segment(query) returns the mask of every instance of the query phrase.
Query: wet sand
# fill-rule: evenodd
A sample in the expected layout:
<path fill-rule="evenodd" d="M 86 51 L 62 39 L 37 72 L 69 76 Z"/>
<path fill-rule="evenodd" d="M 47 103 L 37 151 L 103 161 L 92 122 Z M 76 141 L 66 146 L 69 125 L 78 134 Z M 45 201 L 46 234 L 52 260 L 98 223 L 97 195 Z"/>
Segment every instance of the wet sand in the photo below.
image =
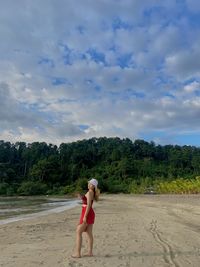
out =
<path fill-rule="evenodd" d="M 167 267 L 171 266 L 178 267 L 200 267 L 200 195 L 103 195 L 98 203 L 94 203 L 94 207 L 96 214 L 96 221 L 94 227 L 94 257 L 83 257 L 79 259 L 70 258 L 75 244 L 75 229 L 78 222 L 81 209 L 81 206 L 63 212 L 11 223 L 0 226 L 0 266 L 5 267 L 34 267 L 38 266 L 59 267 L 69 266 L 73 267 L 100 266 L 118 267 L 122 266 L 139 267 Z M 83 255 L 87 250 L 87 243 L 85 235 L 83 233 Z"/>

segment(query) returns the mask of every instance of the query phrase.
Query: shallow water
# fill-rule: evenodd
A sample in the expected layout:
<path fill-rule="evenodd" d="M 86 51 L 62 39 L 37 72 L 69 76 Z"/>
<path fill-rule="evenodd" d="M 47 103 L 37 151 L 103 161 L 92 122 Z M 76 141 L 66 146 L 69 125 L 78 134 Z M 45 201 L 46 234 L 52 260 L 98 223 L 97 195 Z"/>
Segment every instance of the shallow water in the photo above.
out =
<path fill-rule="evenodd" d="M 78 201 L 74 199 L 56 198 L 46 197 L 37 197 L 33 196 L 35 197 L 0 197 L 0 224 L 3 224 L 14 221 L 22 220 L 26 218 L 29 218 L 43 215 L 56 212 L 60 212 L 71 208 L 77 205 Z"/>

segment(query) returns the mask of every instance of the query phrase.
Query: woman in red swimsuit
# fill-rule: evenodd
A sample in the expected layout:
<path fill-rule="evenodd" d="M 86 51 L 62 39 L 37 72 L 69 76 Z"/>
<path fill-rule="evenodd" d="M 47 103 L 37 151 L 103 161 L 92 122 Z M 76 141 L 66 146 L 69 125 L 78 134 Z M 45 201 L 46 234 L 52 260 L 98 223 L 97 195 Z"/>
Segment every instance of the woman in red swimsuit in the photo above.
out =
<path fill-rule="evenodd" d="M 77 227 L 76 234 L 76 246 L 75 253 L 71 256 L 74 258 L 80 258 L 81 256 L 82 235 L 83 232 L 86 232 L 88 238 L 88 242 L 89 248 L 87 256 L 93 256 L 93 251 L 92 253 L 93 245 L 93 236 L 92 232 L 93 226 L 95 219 L 95 214 L 93 209 L 92 206 L 94 200 L 98 201 L 99 197 L 99 189 L 97 189 L 98 181 L 95 179 L 91 179 L 88 183 L 88 192 L 83 196 L 78 195 L 82 200 L 82 210 L 79 223 Z"/>

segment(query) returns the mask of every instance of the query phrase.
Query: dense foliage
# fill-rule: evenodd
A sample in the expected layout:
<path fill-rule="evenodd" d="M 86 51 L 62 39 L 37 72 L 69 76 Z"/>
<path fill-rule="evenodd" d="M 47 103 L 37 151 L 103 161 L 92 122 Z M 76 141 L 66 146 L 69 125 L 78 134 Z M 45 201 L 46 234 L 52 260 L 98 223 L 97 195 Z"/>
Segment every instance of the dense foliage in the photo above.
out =
<path fill-rule="evenodd" d="M 29 144 L 22 142 L 18 142 L 12 145 L 10 142 L 0 141 L 0 194 L 5 195 L 19 194 L 23 195 L 38 194 L 65 194 L 74 192 L 76 190 L 83 190 L 87 182 L 90 177 L 95 177 L 99 180 L 101 191 L 115 193 L 120 192 L 129 193 L 127 192 L 141 193 L 151 186 L 158 192 L 164 193 L 173 192 L 183 193 L 188 192 L 185 188 L 195 184 L 195 190 L 190 192 L 198 193 L 200 188 L 199 178 L 194 178 L 200 175 L 200 148 L 192 146 L 165 145 L 167 146 L 156 145 L 152 142 L 149 143 L 143 140 L 135 140 L 133 143 L 130 139 L 110 138 L 103 137 L 101 138 L 93 138 L 70 143 L 63 143 L 58 147 L 54 145 L 43 142 L 36 142 Z M 171 183 L 175 186 L 170 187 Z M 183 191 L 178 187 L 184 188 Z"/>

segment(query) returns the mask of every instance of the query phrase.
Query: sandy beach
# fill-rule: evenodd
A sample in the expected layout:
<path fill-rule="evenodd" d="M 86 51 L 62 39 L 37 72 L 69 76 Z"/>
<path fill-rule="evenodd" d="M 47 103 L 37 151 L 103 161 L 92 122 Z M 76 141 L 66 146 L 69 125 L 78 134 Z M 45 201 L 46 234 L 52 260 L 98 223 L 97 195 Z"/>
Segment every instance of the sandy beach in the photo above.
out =
<path fill-rule="evenodd" d="M 79 259 L 70 258 L 75 244 L 75 229 L 78 222 L 81 209 L 81 206 L 59 213 L 29 219 L 0 226 L 0 267 L 34 267 L 38 266 L 59 267 L 69 266 L 73 267 L 100 266 L 161 267 L 169 266 L 180 267 L 200 267 L 200 195 L 102 195 L 101 199 L 98 203 L 94 203 L 94 207 L 96 214 L 96 221 L 94 227 L 94 257 L 83 257 Z M 87 243 L 86 238 L 83 234 L 83 255 L 87 250 Z"/>

